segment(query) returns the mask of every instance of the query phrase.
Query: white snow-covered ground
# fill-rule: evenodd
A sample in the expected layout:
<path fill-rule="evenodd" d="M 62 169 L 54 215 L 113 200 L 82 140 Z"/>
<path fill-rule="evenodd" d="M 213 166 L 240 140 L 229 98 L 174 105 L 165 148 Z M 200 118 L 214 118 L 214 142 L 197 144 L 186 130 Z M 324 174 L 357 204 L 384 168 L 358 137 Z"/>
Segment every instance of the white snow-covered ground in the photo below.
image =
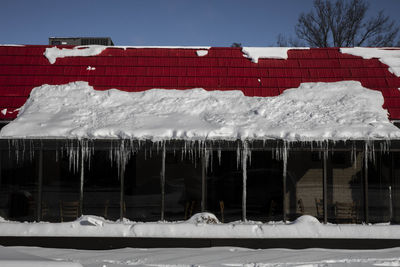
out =
<path fill-rule="evenodd" d="M 267 249 L 257 250 L 233 247 L 225 247 L 203 248 L 192 249 L 188 248 L 167 248 L 145 249 L 128 248 L 112 250 L 104 250 L 100 251 L 92 250 L 81 250 L 27 247 L 12 247 L 10 248 L 18 252 L 55 260 L 75 263 L 79 263 L 85 267 L 110 267 L 133 266 L 185 267 L 202 266 L 263 267 L 293 266 L 301 267 L 356 266 L 400 266 L 400 248 L 396 248 L 380 250 L 341 250 L 319 249 L 292 250 L 288 249 Z"/>
<path fill-rule="evenodd" d="M 195 215 L 187 221 L 167 222 L 134 222 L 127 220 L 113 222 L 96 216 L 83 216 L 72 222 L 56 223 L 39 222 L 35 223 L 7 221 L 3 219 L 0 223 L 0 236 L 61 236 L 80 237 L 84 236 L 91 237 L 119 237 L 176 238 L 334 238 L 373 239 L 400 239 L 400 225 L 391 225 L 387 223 L 375 224 L 322 224 L 314 217 L 305 215 L 292 222 L 272 222 L 266 223 L 250 221 L 244 222 L 240 221 L 228 223 L 219 223 L 217 218 L 213 214 L 205 213 L 200 213 Z"/>
<path fill-rule="evenodd" d="M 52 259 L 52 258 L 45 255 L 43 256 L 34 255 L 34 253 L 25 253 L 16 249 L 9 248 L 0 246 L 0 266 L 3 267 L 83 267 L 79 262 L 65 261 Z"/>
<path fill-rule="evenodd" d="M 384 101 L 381 92 L 364 88 L 358 81 L 343 81 L 332 83 L 302 83 L 299 88 L 287 89 L 281 95 L 274 97 L 247 97 L 240 91 L 207 91 L 201 88 L 186 90 L 154 89 L 142 92 L 126 92 L 114 89 L 103 91 L 94 90 L 87 82 L 74 82 L 62 85 L 44 85 L 33 89 L 28 100 L 21 109 L 17 118 L 1 129 L 0 137 L 7 138 L 120 138 L 145 139 L 154 141 L 171 139 L 192 140 L 223 140 L 280 139 L 291 141 L 305 141 L 375 139 L 400 139 L 400 130 L 389 121 L 387 110 L 382 108 Z"/>

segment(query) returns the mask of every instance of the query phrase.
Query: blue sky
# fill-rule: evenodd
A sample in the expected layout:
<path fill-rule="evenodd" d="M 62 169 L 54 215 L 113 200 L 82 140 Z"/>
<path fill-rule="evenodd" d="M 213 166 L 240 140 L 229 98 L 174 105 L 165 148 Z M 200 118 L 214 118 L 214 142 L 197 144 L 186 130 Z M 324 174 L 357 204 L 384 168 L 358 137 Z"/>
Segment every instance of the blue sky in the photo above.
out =
<path fill-rule="evenodd" d="M 116 45 L 196 45 L 229 46 L 235 41 L 247 46 L 269 46 L 274 44 L 279 33 L 294 35 L 294 26 L 300 13 L 309 11 L 312 6 L 313 0 L 229 0 L 140 0 L 78 0 L 1 0 L 0 17 L 0 43 L 7 44 L 48 44 L 48 37 L 57 36 L 110 36 Z M 400 25 L 400 0 L 370 0 L 370 13 L 374 15 L 378 10 L 382 10 Z"/>

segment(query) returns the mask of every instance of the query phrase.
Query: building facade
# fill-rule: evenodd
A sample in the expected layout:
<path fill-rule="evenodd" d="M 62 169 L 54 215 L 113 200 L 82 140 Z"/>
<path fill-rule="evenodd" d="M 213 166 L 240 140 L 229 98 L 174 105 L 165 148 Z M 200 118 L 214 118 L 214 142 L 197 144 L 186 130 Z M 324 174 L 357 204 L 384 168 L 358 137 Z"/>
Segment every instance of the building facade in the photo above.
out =
<path fill-rule="evenodd" d="M 3 137 L 0 141 L 1 159 L 0 188 L 1 218 L 20 221 L 43 221 L 57 222 L 76 219 L 81 214 L 97 215 L 114 220 L 124 217 L 134 221 L 184 220 L 201 211 L 213 212 L 223 223 L 241 220 L 268 221 L 293 220 L 302 215 L 311 215 L 326 223 L 359 223 L 400 222 L 400 147 L 397 139 L 369 138 L 361 139 L 290 141 L 284 139 L 222 140 L 161 140 L 155 141 L 131 138 L 123 139 L 40 137 Z M 117 89 L 129 92 L 145 91 L 153 88 L 178 89 L 203 88 L 210 91 L 240 90 L 248 97 L 270 97 L 282 94 L 286 89 L 299 87 L 301 83 L 318 82 L 359 81 L 364 87 L 382 92 L 384 101 L 383 105 L 393 123 L 400 119 L 400 78 L 377 58 L 368 59 L 344 53 L 336 48 L 287 50 L 287 59 L 260 58 L 255 63 L 239 48 L 106 48 L 95 55 L 58 56 L 52 64 L 45 53 L 52 46 L 0 46 L 0 118 L 6 123 L 15 119 L 21 107 L 27 100 L 33 88 L 45 84 L 56 85 L 85 80 L 97 90 Z"/>

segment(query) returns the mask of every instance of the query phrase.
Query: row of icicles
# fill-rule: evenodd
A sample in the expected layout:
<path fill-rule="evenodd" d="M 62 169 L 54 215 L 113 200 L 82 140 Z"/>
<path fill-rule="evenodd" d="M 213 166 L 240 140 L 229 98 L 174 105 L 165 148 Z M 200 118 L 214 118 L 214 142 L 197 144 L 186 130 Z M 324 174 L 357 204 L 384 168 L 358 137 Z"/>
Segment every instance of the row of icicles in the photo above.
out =
<path fill-rule="evenodd" d="M 154 142 L 142 141 L 130 139 L 110 140 L 108 150 L 111 164 L 116 164 L 119 174 L 123 174 L 128 163 L 131 157 L 139 151 L 144 151 L 145 159 L 149 157 L 151 158 L 153 153 L 158 154 L 164 150 L 173 151 L 174 154 L 181 153 L 181 159 L 190 159 L 196 166 L 199 159 L 205 157 L 206 169 L 210 168 L 212 172 L 213 159 L 215 150 L 218 157 L 219 164 L 221 164 L 222 152 L 224 149 L 223 141 L 180 141 L 180 147 L 171 149 L 169 146 L 171 141 L 167 140 Z M 89 170 L 91 165 L 91 158 L 95 151 L 95 140 L 85 139 L 72 139 L 66 141 L 55 150 L 56 162 L 62 157 L 66 155 L 69 159 L 69 169 L 75 173 L 79 171 L 82 162 L 88 165 Z M 25 159 L 26 153 L 29 153 L 29 159 L 32 161 L 37 150 L 37 140 L 11 139 L 8 141 L 10 157 L 13 150 L 18 163 L 21 158 Z M 236 149 L 237 169 L 245 169 L 248 163 L 251 167 L 252 147 L 252 141 L 237 141 Z M 275 148 L 265 142 L 263 144 L 266 150 L 270 150 L 274 159 L 283 161 L 283 169 L 286 170 L 287 161 L 291 147 L 295 143 L 288 141 L 276 142 Z M 319 142 L 301 142 L 301 146 L 313 150 L 318 151 L 320 159 L 329 154 L 324 152 L 335 153 L 329 148 L 330 143 L 327 141 Z M 376 144 L 372 141 L 365 141 L 364 151 L 366 152 L 365 163 L 372 161 L 375 165 Z M 387 154 L 390 150 L 390 140 L 379 142 L 379 151 Z M 357 153 L 355 142 L 351 142 L 350 147 L 352 163 L 356 163 Z M 333 147 L 335 142 L 330 141 Z"/>

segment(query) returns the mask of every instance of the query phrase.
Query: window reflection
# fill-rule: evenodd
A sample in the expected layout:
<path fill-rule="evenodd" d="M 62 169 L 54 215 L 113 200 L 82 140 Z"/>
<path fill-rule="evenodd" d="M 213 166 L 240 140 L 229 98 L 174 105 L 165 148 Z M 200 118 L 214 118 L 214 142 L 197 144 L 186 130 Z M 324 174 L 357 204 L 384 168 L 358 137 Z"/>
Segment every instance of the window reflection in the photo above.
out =
<path fill-rule="evenodd" d="M 120 183 L 118 175 L 117 165 L 112 163 L 109 157 L 109 152 L 104 150 L 96 150 L 90 159 L 90 163 L 85 164 L 86 168 L 85 168 L 83 200 L 84 200 L 83 207 L 83 214 L 96 215 L 112 220 L 117 220 L 120 216 Z"/>
<path fill-rule="evenodd" d="M 60 153 L 52 150 L 50 151 L 43 151 L 43 172 L 42 195 L 42 220 L 51 222 L 70 221 L 74 220 L 78 217 L 75 215 L 67 216 L 63 216 L 63 202 L 79 202 L 80 192 L 80 175 L 79 171 L 74 171 L 70 169 L 69 158 L 65 153 Z"/>
<path fill-rule="evenodd" d="M 315 217 L 322 221 L 323 219 L 323 174 L 321 153 L 317 152 L 300 152 L 290 151 L 287 164 L 286 194 L 287 216 L 289 220 L 293 220 L 302 215 L 310 215 Z"/>
<path fill-rule="evenodd" d="M 37 198 L 38 181 L 37 176 L 36 167 L 38 163 L 37 160 L 38 159 L 37 154 L 33 155 L 19 151 L 17 155 L 15 151 L 1 151 L 0 158 L 1 169 L 0 176 L 0 216 L 6 219 L 21 221 L 32 221 L 36 220 L 36 212 L 35 205 Z"/>
<path fill-rule="evenodd" d="M 40 150 L 33 153 L 18 153 L 18 161 L 16 151 L 1 151 L 0 192 L 0 216 L 7 219 L 21 221 L 33 221 L 40 217 L 38 213 L 39 189 L 41 188 L 41 218 L 45 221 L 55 222 L 75 220 L 81 213 L 75 209 L 83 206 L 83 214 L 100 216 L 112 220 L 119 219 L 122 211 L 123 216 L 133 221 L 158 221 L 161 217 L 161 182 L 162 152 L 140 150 L 130 158 L 125 168 L 123 190 L 123 202 L 121 203 L 121 182 L 116 163 L 110 160 L 109 151 L 96 148 L 89 162 L 85 162 L 84 173 L 83 203 L 79 203 L 80 199 L 80 165 L 75 172 L 70 164 L 68 155 L 55 150 L 43 150 L 43 177 L 41 187 L 38 182 Z M 327 211 L 328 221 L 334 223 L 360 223 L 365 220 L 364 207 L 364 175 L 368 173 L 368 206 L 369 222 L 400 222 L 400 156 L 400 152 L 386 153 L 376 152 L 374 158 L 369 159 L 366 169 L 364 154 L 361 150 L 353 155 L 351 151 L 328 151 L 326 171 L 327 177 Z M 287 164 L 286 191 L 283 195 L 283 162 L 273 158 L 271 151 L 252 151 L 247 167 L 247 219 L 262 222 L 283 220 L 283 203 L 285 197 L 287 219 L 293 220 L 302 215 L 312 215 L 323 221 L 323 163 L 322 152 L 305 151 L 290 151 Z M 182 154 L 180 150 L 175 151 L 167 149 L 165 164 L 165 220 L 172 221 L 184 220 L 201 211 L 202 195 L 202 158 Z M 242 183 L 243 171 L 235 151 L 212 151 L 210 155 L 206 172 L 206 193 L 205 210 L 214 213 L 223 223 L 242 220 Z"/>
<path fill-rule="evenodd" d="M 147 151 L 147 156 L 144 151 L 139 151 L 135 156 L 131 157 L 126 167 L 124 183 L 125 203 L 123 204 L 123 208 L 126 218 L 135 221 L 156 221 L 160 220 L 161 198 L 160 180 L 161 160 L 161 153 L 153 153 L 151 156 Z"/>

